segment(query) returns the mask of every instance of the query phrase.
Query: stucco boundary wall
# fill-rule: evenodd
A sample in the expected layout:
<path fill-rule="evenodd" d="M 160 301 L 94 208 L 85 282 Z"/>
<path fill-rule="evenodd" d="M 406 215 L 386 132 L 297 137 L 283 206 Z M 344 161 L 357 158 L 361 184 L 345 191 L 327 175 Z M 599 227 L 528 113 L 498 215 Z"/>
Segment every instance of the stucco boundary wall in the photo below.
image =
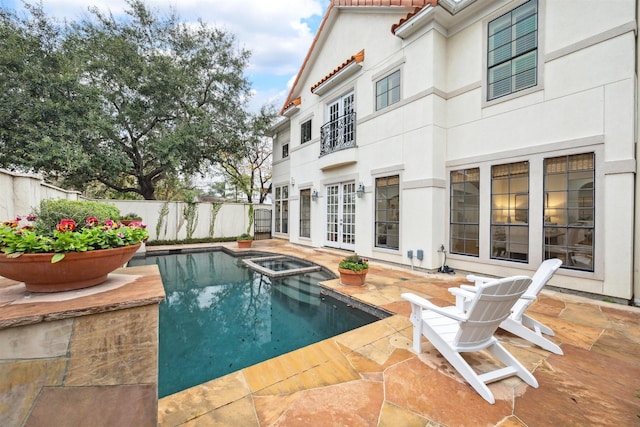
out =
<path fill-rule="evenodd" d="M 182 202 L 135 200 L 97 200 L 103 202 L 112 203 L 120 210 L 121 214 L 135 213 L 139 215 L 147 226 L 151 240 L 183 240 L 187 238 L 225 238 L 238 236 L 246 232 L 253 234 L 253 223 L 250 219 L 250 203 L 196 203 L 192 205 Z M 0 169 L 0 221 L 9 220 L 19 216 L 25 216 L 32 212 L 34 207 L 38 206 L 43 199 L 58 198 L 73 200 L 85 199 L 80 192 L 65 190 L 47 183 L 39 175 L 16 173 Z M 270 206 L 254 205 L 254 209 L 265 209 L 272 210 Z"/>

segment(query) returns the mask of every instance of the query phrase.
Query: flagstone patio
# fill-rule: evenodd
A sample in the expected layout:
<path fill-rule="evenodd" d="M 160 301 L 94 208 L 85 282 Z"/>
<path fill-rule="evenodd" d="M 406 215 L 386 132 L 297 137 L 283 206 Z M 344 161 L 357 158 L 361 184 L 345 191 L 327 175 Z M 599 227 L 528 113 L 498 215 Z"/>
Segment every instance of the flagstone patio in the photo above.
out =
<path fill-rule="evenodd" d="M 556 334 L 552 339 L 563 348 L 564 356 L 550 353 L 506 332 L 499 331 L 499 340 L 537 377 L 539 388 L 531 388 L 515 376 L 489 385 L 497 404 L 490 405 L 472 389 L 430 343 L 423 339 L 423 354 L 417 355 L 411 351 L 412 328 L 408 318 L 409 305 L 400 298 L 402 292 L 414 292 L 441 306 L 453 304 L 454 300 L 447 290 L 465 280 L 463 275 L 429 274 L 372 262 L 365 287 L 345 287 L 336 279 L 323 284 L 355 300 L 379 307 L 395 314 L 385 319 L 166 397 L 159 400 L 158 420 L 160 426 L 535 426 L 622 426 L 639 425 L 640 399 L 635 396 L 640 388 L 640 308 L 598 301 L 545 289 L 528 313 L 552 328 Z M 302 247 L 275 240 L 255 241 L 253 250 L 282 253 L 311 260 L 336 272 L 341 252 Z M 478 369 L 495 362 L 487 356 L 474 354 L 467 358 Z"/>

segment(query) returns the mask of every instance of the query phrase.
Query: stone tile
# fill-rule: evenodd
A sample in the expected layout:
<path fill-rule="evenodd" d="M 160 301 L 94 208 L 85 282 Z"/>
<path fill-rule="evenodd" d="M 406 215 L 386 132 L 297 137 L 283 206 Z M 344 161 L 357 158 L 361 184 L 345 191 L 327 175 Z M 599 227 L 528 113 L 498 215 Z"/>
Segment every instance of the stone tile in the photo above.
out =
<path fill-rule="evenodd" d="M 386 398 L 388 402 L 417 414 L 429 420 L 433 420 L 444 425 L 462 426 L 496 425 L 507 414 L 511 414 L 511 404 L 513 397 L 509 399 L 499 399 L 495 392 L 496 404 L 490 405 L 482 398 L 465 382 L 460 378 L 445 374 L 441 369 L 436 370 L 416 357 L 387 369 L 385 373 L 385 384 Z M 494 391 L 493 384 L 489 387 Z"/>
<path fill-rule="evenodd" d="M 318 367 L 329 361 L 337 359 L 345 359 L 337 345 L 331 340 L 326 340 L 314 345 L 303 348 L 249 367 L 243 370 L 246 380 L 252 392 L 257 392 L 266 388 L 282 382 Z M 289 391 L 294 391 L 297 389 L 293 389 Z"/>
<path fill-rule="evenodd" d="M 120 426 L 153 427 L 157 425 L 157 408 L 155 403 L 156 391 L 155 385 L 124 385 L 120 386 L 76 387 L 48 387 L 43 389 L 24 427 L 77 426 L 107 427 Z"/>
<path fill-rule="evenodd" d="M 620 331 L 608 330 L 603 333 L 591 349 L 591 352 L 606 356 L 617 361 L 631 364 L 640 369 L 640 341 L 631 338 L 633 333 L 637 334 L 639 330 L 622 332 Z M 640 378 L 638 387 L 640 390 Z"/>
<path fill-rule="evenodd" d="M 24 361 L 6 361 L 0 362 L 0 420 L 2 425 L 11 426 L 18 426 L 22 425 L 34 402 L 43 387 L 61 385 L 64 377 L 66 361 L 63 357 L 54 359 L 43 359 Z"/>
<path fill-rule="evenodd" d="M 334 340 L 344 346 L 352 350 L 356 350 L 374 342 L 379 340 L 382 337 L 388 337 L 394 335 L 397 331 L 388 322 L 378 321 L 354 330 L 342 334 L 334 337 Z"/>
<path fill-rule="evenodd" d="M 185 427 L 206 426 L 229 426 L 258 427 L 261 425 L 258 420 L 250 397 L 246 397 L 214 411 L 208 412 L 188 422 L 181 425 Z"/>
<path fill-rule="evenodd" d="M 14 327 L 0 330 L 0 359 L 14 359 L 47 358 L 65 356 L 68 349 L 73 323 L 73 319 L 66 319 L 54 322 L 46 322 Z"/>
<path fill-rule="evenodd" d="M 382 321 L 388 324 L 395 329 L 399 331 L 412 326 L 411 322 L 406 316 L 402 315 L 395 315 L 382 320 Z"/>
<path fill-rule="evenodd" d="M 419 415 L 397 406 L 388 402 L 384 402 L 379 418 L 378 427 L 395 427 L 399 426 L 408 427 L 424 427 L 430 421 Z"/>
<path fill-rule="evenodd" d="M 560 319 L 568 322 L 598 329 L 603 329 L 609 327 L 609 322 L 607 316 L 602 311 L 598 305 L 583 303 L 567 303 L 565 308 L 559 316 Z"/>
<path fill-rule="evenodd" d="M 539 314 L 543 314 L 549 317 L 558 317 L 565 308 L 566 306 L 564 301 L 545 295 L 543 290 L 538 296 L 537 300 L 527 309 L 529 316 L 535 313 Z"/>
<path fill-rule="evenodd" d="M 257 396 L 253 398 L 256 413 L 259 421 L 259 425 L 264 426 L 272 426 L 282 415 L 304 392 L 296 392 L 291 394 L 276 395 L 270 396 Z"/>
<path fill-rule="evenodd" d="M 497 424 L 496 427 L 529 427 L 525 424 L 515 416 L 509 416 Z"/>
<path fill-rule="evenodd" d="M 157 265 L 151 265 L 115 270 L 114 274 L 135 278 L 122 286 L 101 292 L 103 285 L 110 286 L 106 283 L 84 291 L 72 291 L 37 297 L 31 297 L 31 293 L 25 290 L 24 285 L 20 285 L 20 292 L 16 292 L 15 282 L 5 283 L 0 281 L 0 300 L 5 300 L 0 311 L 0 328 L 76 317 L 88 314 L 122 310 L 124 308 L 139 306 L 154 305 L 164 300 L 165 295 Z M 47 302 L 34 303 L 29 301 L 43 299 Z"/>
<path fill-rule="evenodd" d="M 91 316 L 84 316 L 76 319 L 70 347 L 71 357 L 65 382 L 66 386 L 83 385 L 107 385 L 141 383 L 157 383 L 158 308 L 157 304 L 113 312 L 102 313 Z"/>
<path fill-rule="evenodd" d="M 584 349 L 572 346 L 563 347 L 566 356 L 551 355 L 545 364 L 535 372 L 539 385 L 538 389 L 529 388 L 523 399 L 518 400 L 514 414 L 527 425 L 556 425 L 579 426 L 592 425 L 629 426 L 638 424 L 637 415 L 640 411 L 640 402 L 634 397 L 637 387 L 637 381 L 628 382 L 628 378 L 640 378 L 638 368 L 603 355 L 594 354 Z"/>
<path fill-rule="evenodd" d="M 591 322 L 585 325 L 579 322 L 567 320 L 563 318 L 557 319 L 549 319 L 544 323 L 553 330 L 555 335 L 552 339 L 554 342 L 568 344 L 588 349 L 596 342 L 605 329 L 603 324 L 599 326 Z"/>
<path fill-rule="evenodd" d="M 634 325 L 640 327 L 640 317 L 638 314 L 637 308 L 633 307 L 626 307 L 615 304 L 607 304 L 600 307 L 601 310 L 607 318 L 612 323 L 611 327 L 614 328 L 619 327 L 625 329 L 629 329 L 629 327 Z"/>
<path fill-rule="evenodd" d="M 164 427 L 180 425 L 203 414 L 242 399 L 251 394 L 242 372 L 236 372 L 163 398 L 158 401 L 158 425 Z"/>
<path fill-rule="evenodd" d="M 298 391 L 320 388 L 348 382 L 355 380 L 360 379 L 360 374 L 356 371 L 347 358 L 342 355 L 335 359 L 332 359 L 310 369 L 302 371 L 286 379 L 255 392 L 254 395 L 261 396 L 292 393 Z"/>
<path fill-rule="evenodd" d="M 273 427 L 306 426 L 376 426 L 384 398 L 384 391 L 382 383 L 360 380 L 302 392 L 277 421 L 272 424 Z"/>

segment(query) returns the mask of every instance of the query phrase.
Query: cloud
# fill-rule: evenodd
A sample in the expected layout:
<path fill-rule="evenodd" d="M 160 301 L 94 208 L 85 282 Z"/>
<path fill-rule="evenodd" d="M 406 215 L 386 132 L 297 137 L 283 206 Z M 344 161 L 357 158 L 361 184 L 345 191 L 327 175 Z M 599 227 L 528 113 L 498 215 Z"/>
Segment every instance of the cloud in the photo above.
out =
<path fill-rule="evenodd" d="M 172 7 L 184 22 L 194 22 L 199 19 L 206 23 L 223 28 L 235 34 L 240 46 L 252 52 L 250 65 L 246 72 L 254 84 L 255 99 L 251 101 L 252 109 L 266 102 L 273 102 L 278 109 L 284 101 L 288 88 L 288 82 L 294 78 L 311 44 L 318 25 L 329 3 L 329 0 L 244 0 L 240 2 L 232 0 L 146 0 L 146 4 L 161 14 L 167 13 Z M 43 0 L 44 11 L 50 16 L 75 22 L 87 15 L 88 5 L 95 6 L 103 12 L 111 11 L 115 16 L 122 15 L 128 7 L 124 0 Z M 7 6 L 7 0 L 0 0 L 0 5 Z"/>

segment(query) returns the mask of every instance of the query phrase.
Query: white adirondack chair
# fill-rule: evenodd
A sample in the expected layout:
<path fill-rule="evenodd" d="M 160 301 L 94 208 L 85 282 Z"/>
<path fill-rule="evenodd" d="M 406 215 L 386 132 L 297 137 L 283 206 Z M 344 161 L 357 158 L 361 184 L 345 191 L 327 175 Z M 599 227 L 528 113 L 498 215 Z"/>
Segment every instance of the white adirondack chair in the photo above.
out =
<path fill-rule="evenodd" d="M 495 403 L 495 398 L 486 384 L 497 380 L 516 375 L 528 384 L 537 388 L 538 384 L 533 375 L 504 348 L 493 335 L 503 320 L 509 316 L 512 307 L 525 292 L 532 280 L 525 276 L 515 276 L 509 278 L 499 279 L 482 284 L 473 293 L 459 288 L 449 289 L 454 293 L 470 299 L 466 310 L 461 310 L 457 307 L 438 307 L 427 300 L 416 295 L 408 293 L 401 294 L 403 298 L 411 303 L 412 310 L 411 319 L 413 326 L 413 348 L 416 353 L 421 353 L 421 339 L 423 334 L 434 346 L 481 396 L 491 404 Z M 460 353 L 481 351 L 486 349 L 506 366 L 489 372 L 478 374 L 465 360 Z"/>
<path fill-rule="evenodd" d="M 548 259 L 541 264 L 532 278 L 532 282 L 524 295 L 527 298 L 522 298 L 513 306 L 511 315 L 500 324 L 500 328 L 519 336 L 537 345 L 546 350 L 563 356 L 563 352 L 559 346 L 542 335 L 544 334 L 552 336 L 555 334 L 550 328 L 538 321 L 526 315 L 525 312 L 528 308 L 535 300 L 542 289 L 549 280 L 559 268 L 563 262 L 559 259 Z M 462 289 L 473 291 L 478 286 L 494 279 L 472 275 L 468 275 L 467 278 L 470 282 L 475 282 L 475 286 L 461 285 Z M 457 298 L 457 305 L 465 304 L 463 298 Z"/>

